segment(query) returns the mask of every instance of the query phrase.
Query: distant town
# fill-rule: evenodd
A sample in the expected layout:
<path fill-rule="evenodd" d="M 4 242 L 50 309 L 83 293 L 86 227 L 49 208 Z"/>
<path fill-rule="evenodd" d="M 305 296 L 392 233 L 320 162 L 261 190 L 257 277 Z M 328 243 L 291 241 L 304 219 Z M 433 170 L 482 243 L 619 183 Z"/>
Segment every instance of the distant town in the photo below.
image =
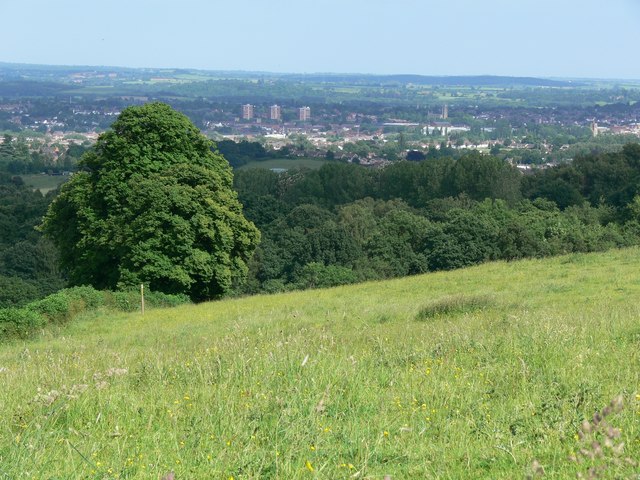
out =
<path fill-rule="evenodd" d="M 204 133 L 215 141 L 258 142 L 271 152 L 281 152 L 284 157 L 322 158 L 378 167 L 400 159 L 421 160 L 443 149 L 452 152 L 474 149 L 500 156 L 526 170 L 570 160 L 576 155 L 613 148 L 640 136 L 640 84 L 566 83 L 543 80 L 502 77 L 462 77 L 458 78 L 346 76 L 342 77 L 266 76 L 235 73 L 223 79 L 205 72 L 165 71 L 160 72 L 127 69 L 86 71 L 20 67 L 3 64 L 0 69 L 0 130 L 3 142 L 17 142 L 24 145 L 31 155 L 40 155 L 40 164 L 50 170 L 71 169 L 77 159 L 68 153 L 71 146 L 90 147 L 126 106 L 161 100 L 186 114 Z"/>

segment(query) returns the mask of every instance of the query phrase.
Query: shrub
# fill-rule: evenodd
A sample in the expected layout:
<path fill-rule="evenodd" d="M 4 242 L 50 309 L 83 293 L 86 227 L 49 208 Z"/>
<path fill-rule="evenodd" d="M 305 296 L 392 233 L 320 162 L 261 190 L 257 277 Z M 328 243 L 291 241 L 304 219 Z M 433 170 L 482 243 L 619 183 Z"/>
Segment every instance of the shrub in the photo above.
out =
<path fill-rule="evenodd" d="M 149 292 L 145 294 L 145 302 L 147 306 L 155 308 L 167 308 L 181 305 L 191 303 L 191 300 L 187 294 L 167 294 L 160 292 Z"/>
<path fill-rule="evenodd" d="M 48 324 L 62 324 L 70 320 L 79 313 L 105 306 L 128 312 L 134 311 L 140 308 L 140 292 L 132 290 L 116 292 L 100 291 L 88 286 L 81 286 L 66 289 L 29 304 L 22 308 L 8 308 L 0 309 L 0 340 L 12 338 L 26 338 L 37 329 Z M 189 296 L 182 294 L 172 295 L 155 292 L 146 292 L 145 297 L 146 305 L 150 307 L 172 307 L 190 302 Z"/>
<path fill-rule="evenodd" d="M 26 307 L 27 309 L 45 316 L 49 323 L 63 323 L 71 318 L 72 314 L 72 307 L 70 299 L 63 291 L 50 295 L 39 301 L 30 303 Z"/>
<path fill-rule="evenodd" d="M 120 291 L 112 292 L 108 297 L 108 305 L 115 309 L 127 312 L 131 312 L 140 308 L 140 293 L 132 290 L 127 291 Z"/>
<path fill-rule="evenodd" d="M 127 312 L 132 312 L 140 309 L 140 292 L 137 290 L 128 290 L 112 292 L 108 297 L 107 304 L 112 307 Z M 192 302 L 186 294 L 167 294 L 159 292 L 145 291 L 145 306 L 152 308 L 159 308 L 172 307 Z"/>
<path fill-rule="evenodd" d="M 86 309 L 89 310 L 97 309 L 105 304 L 105 292 L 97 290 L 90 286 L 80 286 L 66 289 L 61 291 L 67 295 L 73 303 L 82 302 L 83 307 L 82 310 Z"/>
<path fill-rule="evenodd" d="M 46 320 L 43 316 L 32 310 L 25 308 L 9 308 L 7 309 L 0 309 L 0 338 L 26 338 L 36 329 L 42 327 L 46 324 Z"/>

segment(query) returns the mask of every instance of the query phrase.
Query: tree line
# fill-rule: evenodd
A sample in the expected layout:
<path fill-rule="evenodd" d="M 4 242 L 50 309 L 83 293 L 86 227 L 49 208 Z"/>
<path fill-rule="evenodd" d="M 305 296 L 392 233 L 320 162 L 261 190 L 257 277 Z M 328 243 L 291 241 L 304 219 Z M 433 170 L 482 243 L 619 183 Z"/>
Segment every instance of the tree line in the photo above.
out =
<path fill-rule="evenodd" d="M 315 171 L 296 170 L 278 174 L 262 169 L 235 171 L 234 185 L 244 206 L 244 213 L 262 232 L 262 240 L 252 260 L 248 282 L 242 291 L 246 293 L 335 285 L 365 280 L 380 279 L 463 267 L 491 260 L 505 260 L 601 250 L 638 244 L 640 229 L 640 144 L 629 144 L 617 153 L 595 153 L 578 158 L 572 165 L 553 167 L 525 177 L 515 168 L 495 157 L 474 152 L 457 159 L 443 158 L 415 162 L 401 161 L 382 169 L 368 169 L 348 164 L 330 163 Z"/>

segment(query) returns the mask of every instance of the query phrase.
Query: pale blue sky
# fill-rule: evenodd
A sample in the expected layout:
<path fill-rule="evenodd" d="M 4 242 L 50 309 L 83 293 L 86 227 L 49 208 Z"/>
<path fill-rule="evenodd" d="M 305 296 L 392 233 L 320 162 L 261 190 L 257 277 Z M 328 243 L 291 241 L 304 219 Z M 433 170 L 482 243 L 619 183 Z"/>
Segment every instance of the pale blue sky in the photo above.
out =
<path fill-rule="evenodd" d="M 640 78 L 640 0 L 225 0 L 110 0 L 101 2 L 82 0 L 0 0 L 0 61 L 23 63 L 149 67 L 177 67 L 216 70 L 241 70 L 308 73 L 319 72 L 446 75 L 478 75 L 482 74 L 549 77 Z"/>

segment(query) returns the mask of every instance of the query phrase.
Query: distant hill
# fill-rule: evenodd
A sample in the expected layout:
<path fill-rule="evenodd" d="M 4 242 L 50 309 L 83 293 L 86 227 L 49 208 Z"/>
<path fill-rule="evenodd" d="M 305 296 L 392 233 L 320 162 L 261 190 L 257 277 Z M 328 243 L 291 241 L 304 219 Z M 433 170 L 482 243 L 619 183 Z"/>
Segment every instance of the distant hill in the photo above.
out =
<path fill-rule="evenodd" d="M 430 76 L 410 74 L 379 75 L 367 74 L 316 73 L 308 74 L 237 71 L 213 71 L 192 69 L 150 68 L 135 68 L 96 66 L 56 66 L 6 63 L 0 62 L 0 79 L 15 79 L 20 78 L 46 80 L 68 80 L 70 76 L 89 72 L 95 74 L 119 73 L 123 77 L 130 79 L 154 76 L 169 78 L 193 75 L 201 78 L 199 80 L 226 78 L 251 78 L 274 79 L 303 82 L 320 83 L 381 84 L 409 84 L 441 86 L 487 86 L 502 87 L 517 86 L 540 87 L 574 87 L 586 84 L 581 80 L 562 80 L 528 77 L 494 76 L 490 75 L 470 76 Z"/>
<path fill-rule="evenodd" d="M 531 77 L 493 76 L 489 75 L 477 76 L 428 76 L 407 74 L 389 75 L 366 75 L 350 74 L 346 75 L 336 74 L 310 74 L 308 75 L 288 75 L 283 77 L 302 81 L 336 83 L 370 83 L 389 84 L 387 83 L 430 85 L 437 86 L 493 86 L 498 87 L 519 86 L 542 87 L 575 87 L 584 84 L 580 82 L 556 80 Z"/>

